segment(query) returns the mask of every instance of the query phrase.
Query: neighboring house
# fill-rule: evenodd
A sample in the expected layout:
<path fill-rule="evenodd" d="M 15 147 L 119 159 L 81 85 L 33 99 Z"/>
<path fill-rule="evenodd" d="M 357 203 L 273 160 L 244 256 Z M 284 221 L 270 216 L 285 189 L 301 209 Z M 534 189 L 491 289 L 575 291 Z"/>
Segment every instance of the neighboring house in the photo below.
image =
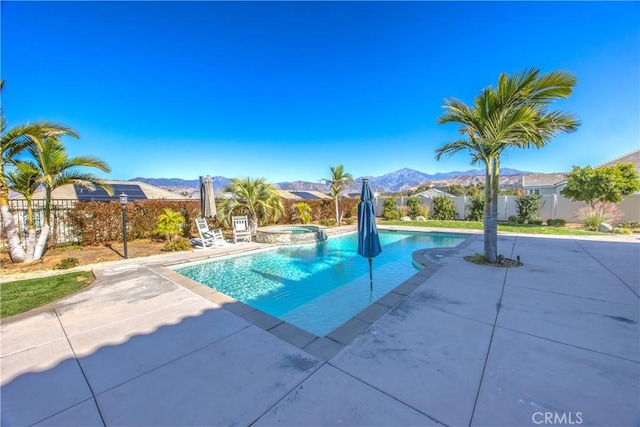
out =
<path fill-rule="evenodd" d="M 538 173 L 534 174 L 530 174 L 522 176 L 522 187 L 527 195 L 533 194 L 537 195 L 560 194 L 561 190 L 566 186 L 566 179 L 564 173 Z"/>
<path fill-rule="evenodd" d="M 527 194 L 547 195 L 548 194 L 559 194 L 566 185 L 566 173 L 550 173 L 546 174 L 530 174 L 522 176 L 522 187 Z M 629 153 L 599 165 L 595 167 L 613 166 L 620 163 L 633 163 L 640 175 L 640 149 Z"/>
<path fill-rule="evenodd" d="M 332 199 L 332 197 L 328 195 L 321 192 L 315 191 L 298 191 L 278 190 L 279 193 L 282 199 L 289 200 L 307 200 L 328 199 Z"/>
<path fill-rule="evenodd" d="M 440 196 L 456 197 L 455 196 L 451 194 L 441 190 L 439 190 L 435 188 L 431 188 L 427 190 L 416 194 L 415 196 L 425 198 L 432 198 Z"/>
<path fill-rule="evenodd" d="M 103 182 L 109 184 L 113 187 L 114 193 L 111 197 L 103 190 L 99 188 L 92 191 L 78 185 L 70 184 L 59 187 L 53 190 L 51 200 L 92 201 L 119 201 L 120 194 L 125 193 L 130 201 L 151 199 L 180 200 L 186 200 L 191 198 L 142 182 L 128 181 L 104 180 Z M 45 199 L 45 194 L 44 189 L 38 189 L 33 196 L 34 200 Z M 17 194 L 10 198 L 14 200 L 24 199 L 23 196 Z"/>
<path fill-rule="evenodd" d="M 619 157 L 610 161 L 597 166 L 598 167 L 609 166 L 613 166 L 620 163 L 634 163 L 636 171 L 640 174 L 640 150 L 636 150 L 634 151 Z"/>

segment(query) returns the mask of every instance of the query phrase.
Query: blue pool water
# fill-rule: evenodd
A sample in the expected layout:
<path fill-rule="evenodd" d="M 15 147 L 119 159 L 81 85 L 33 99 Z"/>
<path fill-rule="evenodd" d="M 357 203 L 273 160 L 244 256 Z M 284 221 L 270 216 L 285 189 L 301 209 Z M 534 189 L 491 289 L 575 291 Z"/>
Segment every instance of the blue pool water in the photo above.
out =
<path fill-rule="evenodd" d="M 382 230 L 380 236 L 383 252 L 373 260 L 373 291 L 370 291 L 368 261 L 357 254 L 357 234 L 353 233 L 332 238 L 318 244 L 294 247 L 281 247 L 277 249 L 213 261 L 203 262 L 175 268 L 178 273 L 221 292 L 255 308 L 319 336 L 324 336 L 416 273 L 417 269 L 412 262 L 411 254 L 416 250 L 435 247 L 453 247 L 466 239 L 466 235 Z"/>

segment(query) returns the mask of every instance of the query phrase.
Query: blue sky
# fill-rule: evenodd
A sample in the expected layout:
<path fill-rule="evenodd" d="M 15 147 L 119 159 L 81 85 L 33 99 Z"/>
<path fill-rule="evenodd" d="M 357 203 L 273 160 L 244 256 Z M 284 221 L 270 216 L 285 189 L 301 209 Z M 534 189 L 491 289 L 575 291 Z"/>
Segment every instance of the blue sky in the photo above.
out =
<path fill-rule="evenodd" d="M 1 101 L 10 126 L 40 119 L 58 120 L 80 132 L 80 140 L 64 139 L 71 155 L 96 155 L 112 167 L 111 180 L 143 177 L 196 179 L 200 175 L 265 177 L 272 182 L 300 180 L 316 181 L 329 176 L 329 167 L 341 164 L 356 177 L 380 175 L 407 167 L 430 173 L 470 169 L 467 153 L 436 162 L 433 150 L 458 136 L 456 125 L 436 125 L 445 97 L 457 97 L 470 104 L 483 87 L 494 85 L 500 72 L 514 73 L 533 66 L 545 71 L 560 69 L 574 73 L 579 80 L 573 96 L 553 106 L 577 114 L 584 123 L 576 133 L 559 136 L 541 150 L 511 151 L 503 158 L 502 166 L 538 172 L 569 171 L 572 165 L 596 165 L 640 147 L 640 2 L 232 2 L 1 2 L 1 73 L 6 82 Z"/>

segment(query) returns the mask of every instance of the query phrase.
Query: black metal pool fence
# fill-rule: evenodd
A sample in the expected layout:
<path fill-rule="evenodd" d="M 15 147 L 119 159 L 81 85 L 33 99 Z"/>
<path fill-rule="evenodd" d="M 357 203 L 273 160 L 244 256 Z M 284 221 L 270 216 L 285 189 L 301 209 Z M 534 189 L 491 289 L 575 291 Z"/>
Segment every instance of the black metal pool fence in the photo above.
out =
<path fill-rule="evenodd" d="M 75 205 L 79 201 L 72 199 L 57 199 L 51 201 L 51 228 L 49 236 L 49 245 L 59 245 L 78 242 L 78 238 L 67 218 L 68 213 Z M 27 201 L 23 199 L 9 199 L 9 210 L 13 213 L 14 222 L 17 228 L 21 243 L 24 247 L 28 236 L 28 226 Z M 32 200 L 32 209 L 35 229 L 38 235 L 44 220 L 44 215 L 45 199 L 39 199 L 37 200 Z M 3 240 L 6 238 L 4 230 L 0 224 L 1 234 Z"/>

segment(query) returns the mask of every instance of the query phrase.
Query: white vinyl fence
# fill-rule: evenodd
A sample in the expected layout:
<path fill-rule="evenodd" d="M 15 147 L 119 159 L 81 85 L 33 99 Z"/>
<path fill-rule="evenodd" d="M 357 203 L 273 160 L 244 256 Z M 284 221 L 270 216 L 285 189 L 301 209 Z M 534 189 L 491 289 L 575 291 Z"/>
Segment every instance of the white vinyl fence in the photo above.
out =
<path fill-rule="evenodd" d="M 563 219 L 568 222 L 581 222 L 576 213 L 580 208 L 587 205 L 583 202 L 574 202 L 560 195 L 554 194 L 541 196 L 543 204 L 542 208 L 538 211 L 538 215 L 543 221 L 549 219 Z M 618 208 L 625 214 L 620 222 L 636 222 L 640 221 L 640 193 L 634 193 L 626 198 L 618 204 Z M 516 202 L 517 196 L 499 196 L 498 203 L 498 221 L 506 221 L 510 215 L 517 216 Z M 472 197 L 466 196 L 451 197 L 454 201 L 455 210 L 457 219 L 464 219 L 468 214 L 468 209 L 471 204 Z M 384 200 L 383 198 L 376 198 L 376 216 L 382 216 Z M 433 200 L 429 197 L 419 197 L 422 203 L 429 207 L 431 213 L 433 211 Z M 400 197 L 396 199 L 396 206 L 406 205 L 406 202 L 409 197 Z"/>

